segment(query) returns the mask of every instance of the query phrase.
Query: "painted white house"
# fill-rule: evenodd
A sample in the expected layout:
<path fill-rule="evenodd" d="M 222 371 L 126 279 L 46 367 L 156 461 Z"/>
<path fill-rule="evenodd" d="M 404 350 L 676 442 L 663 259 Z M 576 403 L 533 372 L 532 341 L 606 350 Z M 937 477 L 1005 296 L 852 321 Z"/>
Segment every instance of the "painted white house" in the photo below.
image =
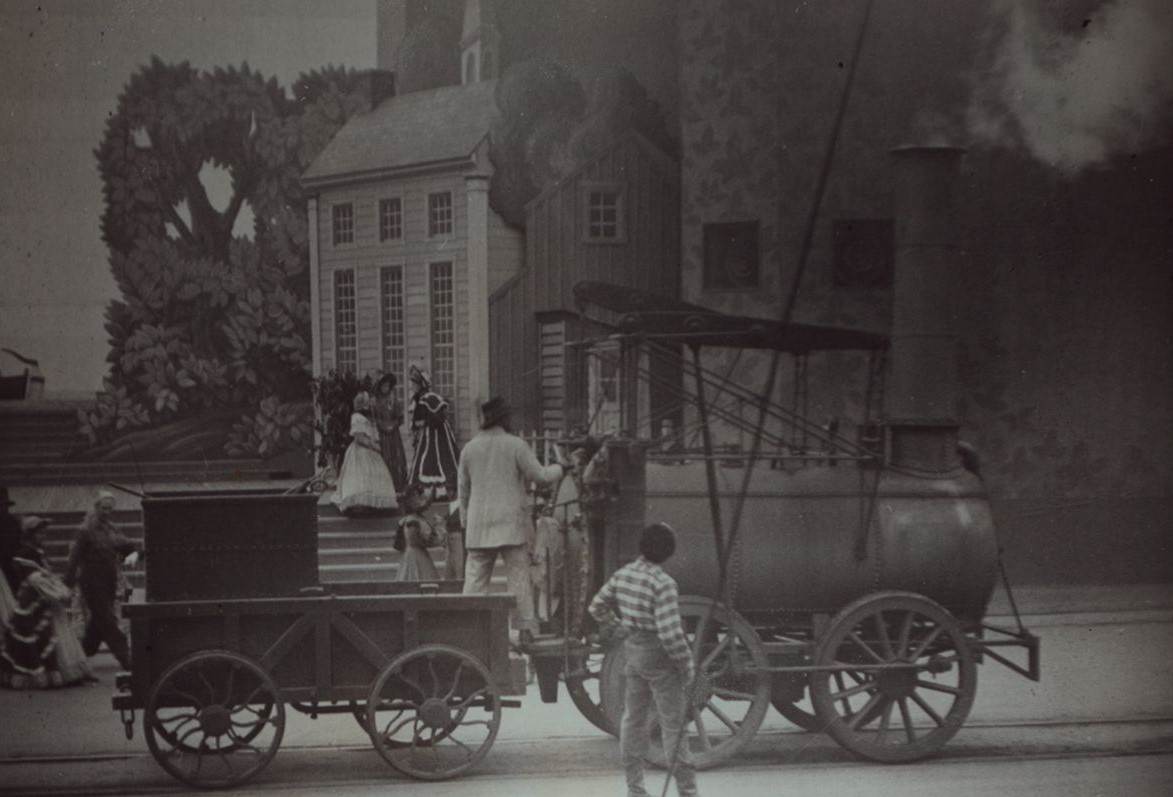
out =
<path fill-rule="evenodd" d="M 345 368 L 358 374 L 395 372 L 403 389 L 409 365 L 415 364 L 431 372 L 434 388 L 451 401 L 457 438 L 463 443 L 478 426 L 478 409 L 489 393 L 488 296 L 521 269 L 524 257 L 524 234 L 509 228 L 489 206 L 488 132 L 495 109 L 493 80 L 480 80 L 478 70 L 464 70 L 464 84 L 409 93 L 389 99 L 347 122 L 301 178 L 310 195 L 309 210 L 314 375 Z"/>

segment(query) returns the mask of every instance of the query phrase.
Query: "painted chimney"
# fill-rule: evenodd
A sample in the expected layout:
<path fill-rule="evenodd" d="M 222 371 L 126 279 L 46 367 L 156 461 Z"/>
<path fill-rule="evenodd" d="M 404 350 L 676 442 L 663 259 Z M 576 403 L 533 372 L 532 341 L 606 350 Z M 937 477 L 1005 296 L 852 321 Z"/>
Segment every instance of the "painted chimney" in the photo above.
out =
<path fill-rule="evenodd" d="M 956 449 L 959 425 L 958 402 L 958 318 L 956 307 L 961 265 L 954 201 L 963 149 L 945 146 L 910 146 L 894 149 L 896 241 L 891 364 L 887 395 L 887 410 L 892 464 L 935 474 L 952 470 L 960 465 Z"/>

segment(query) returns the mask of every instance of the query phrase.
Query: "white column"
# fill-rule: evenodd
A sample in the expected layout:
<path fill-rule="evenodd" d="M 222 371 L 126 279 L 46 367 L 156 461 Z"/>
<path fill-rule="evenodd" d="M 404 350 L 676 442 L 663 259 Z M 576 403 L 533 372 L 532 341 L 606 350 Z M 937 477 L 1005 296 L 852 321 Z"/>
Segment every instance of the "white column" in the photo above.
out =
<path fill-rule="evenodd" d="M 321 315 L 320 270 L 318 221 L 318 198 L 310 197 L 307 203 L 307 214 L 309 253 L 309 275 L 310 285 L 311 321 L 312 375 L 316 378 L 322 376 L 321 363 Z"/>
<path fill-rule="evenodd" d="M 474 403 L 471 419 L 476 421 L 476 408 L 489 398 L 489 333 L 488 312 L 489 228 L 488 175 L 475 174 L 466 176 L 467 214 L 467 248 L 466 253 L 469 289 L 468 301 L 469 315 L 469 355 L 470 393 Z"/>

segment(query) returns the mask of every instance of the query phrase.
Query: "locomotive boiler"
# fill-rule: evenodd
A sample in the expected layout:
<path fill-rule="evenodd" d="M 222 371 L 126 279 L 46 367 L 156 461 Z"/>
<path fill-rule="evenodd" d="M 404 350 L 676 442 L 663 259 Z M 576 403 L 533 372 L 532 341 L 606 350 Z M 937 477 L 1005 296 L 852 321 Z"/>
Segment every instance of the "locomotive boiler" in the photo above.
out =
<path fill-rule="evenodd" d="M 891 336 L 722 315 L 704 308 L 595 284 L 579 285 L 579 299 L 610 319 L 625 379 L 655 383 L 662 390 L 695 379 L 683 423 L 704 432 L 700 451 L 640 435 L 638 422 L 605 439 L 599 459 L 608 490 L 583 486 L 581 535 L 569 534 L 571 558 L 580 552 L 591 590 L 637 553 L 638 531 L 647 522 L 665 521 L 678 531 L 677 553 L 666 567 L 680 586 L 682 615 L 698 664 L 687 738 L 696 764 L 709 767 L 734 754 L 757 731 L 770 705 L 805 729 L 826 731 L 850 751 L 875 761 L 916 761 L 940 749 L 959 730 L 974 700 L 977 664 L 989 657 L 1037 681 L 1039 641 L 1023 628 L 992 627 L 984 617 L 1000 571 L 996 530 L 977 462 L 958 438 L 957 317 L 954 304 L 960 258 L 951 207 L 962 150 L 944 147 L 907 147 L 895 151 L 896 259 Z M 852 439 L 734 385 L 703 368 L 699 351 L 710 346 L 763 349 L 801 358 L 824 351 L 855 350 L 869 357 L 869 375 L 883 377 L 883 403 L 877 417 L 861 419 Z M 623 708 L 622 648 L 590 645 L 589 626 L 570 592 L 589 593 L 570 580 L 563 633 L 536 653 L 562 657 L 569 695 L 592 723 L 614 733 Z M 741 429 L 751 433 L 752 448 L 721 448 L 708 432 L 738 423 L 721 397 L 740 393 L 759 418 Z M 639 406 L 639 387 L 628 387 L 620 402 L 632 415 Z M 802 432 L 802 445 L 771 428 L 787 425 Z M 672 753 L 654 748 L 651 758 L 667 765 Z M 538 668 L 549 696 L 551 668 Z M 657 368 L 655 359 L 675 357 L 677 365 Z"/>

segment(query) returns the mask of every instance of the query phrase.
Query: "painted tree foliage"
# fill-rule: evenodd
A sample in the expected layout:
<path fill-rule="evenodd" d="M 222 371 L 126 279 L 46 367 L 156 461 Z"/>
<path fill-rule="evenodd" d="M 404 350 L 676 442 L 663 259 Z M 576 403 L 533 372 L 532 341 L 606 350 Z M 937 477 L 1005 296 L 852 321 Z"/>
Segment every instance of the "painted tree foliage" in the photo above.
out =
<path fill-rule="evenodd" d="M 110 374 L 97 404 L 81 417 L 82 431 L 109 456 L 150 454 L 264 456 L 308 442 L 312 419 L 309 401 L 311 356 L 306 203 L 298 177 L 348 117 L 368 103 L 364 81 L 352 70 L 330 68 L 302 75 L 291 93 L 247 67 L 203 71 L 155 60 L 130 77 L 96 151 L 106 201 L 101 226 L 120 296 L 107 310 Z M 126 433 L 143 426 L 153 430 L 127 438 Z M 251 235 L 240 229 L 251 213 Z"/>

